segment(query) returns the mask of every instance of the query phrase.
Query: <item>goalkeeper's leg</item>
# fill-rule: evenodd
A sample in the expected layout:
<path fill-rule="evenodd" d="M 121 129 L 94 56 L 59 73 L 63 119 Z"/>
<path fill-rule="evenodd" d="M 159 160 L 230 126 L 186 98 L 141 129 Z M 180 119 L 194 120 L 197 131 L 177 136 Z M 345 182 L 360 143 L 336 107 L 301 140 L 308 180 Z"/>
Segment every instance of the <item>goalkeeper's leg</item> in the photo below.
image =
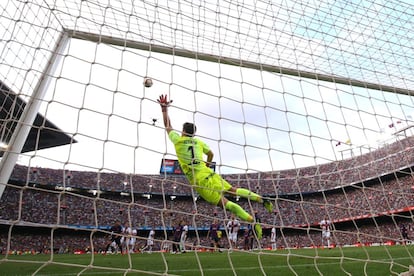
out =
<path fill-rule="evenodd" d="M 222 201 L 224 207 L 232 213 L 238 217 L 242 220 L 248 222 L 254 222 L 254 218 L 239 205 L 238 204 L 228 200 L 225 198 L 223 198 Z"/>
<path fill-rule="evenodd" d="M 273 205 L 269 200 L 265 200 L 259 195 L 247 189 L 243 188 L 236 188 L 232 187 L 231 189 L 227 191 L 227 192 L 243 198 L 246 198 L 256 202 L 262 203 L 265 209 L 270 213 L 272 213 L 273 209 Z"/>

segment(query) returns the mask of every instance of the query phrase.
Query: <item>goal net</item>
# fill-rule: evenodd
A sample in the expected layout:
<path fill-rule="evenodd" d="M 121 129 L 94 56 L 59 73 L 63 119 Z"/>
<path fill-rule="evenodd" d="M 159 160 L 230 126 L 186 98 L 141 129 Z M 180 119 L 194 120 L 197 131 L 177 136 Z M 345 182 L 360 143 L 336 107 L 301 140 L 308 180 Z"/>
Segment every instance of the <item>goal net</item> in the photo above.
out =
<path fill-rule="evenodd" d="M 223 270 L 230 275 L 261 274 L 300 275 L 304 273 L 362 275 L 384 271 L 388 275 L 409 271 L 414 261 L 411 240 L 414 236 L 413 118 L 414 114 L 413 41 L 414 15 L 409 1 L 276 1 L 146 1 L 48 0 L 10 1 L 0 2 L 0 90 L 1 94 L 0 155 L 0 270 L 21 263 L 27 274 L 88 273 L 136 273 L 162 275 L 207 275 Z M 166 134 L 157 98 L 164 93 L 173 101 L 169 110 L 173 128 L 179 132 L 184 122 L 196 123 L 198 137 L 207 143 L 214 153 L 215 171 L 235 187 L 246 188 L 273 202 L 274 211 L 270 214 L 257 202 L 237 197 L 228 197 L 261 221 L 263 233 L 261 240 L 251 233 L 252 224 L 241 221 L 236 242 L 230 240 L 230 212 L 209 204 L 194 191 L 182 173 L 172 144 Z M 174 236 L 178 227 L 189 226 L 185 244 Z M 211 239 L 213 222 L 219 225 L 218 248 Z M 173 253 L 189 252 L 189 259 L 182 264 Z M 122 259 L 114 265 L 109 254 L 122 253 Z M 138 252 L 151 252 L 152 263 L 146 262 Z M 83 261 L 73 260 L 66 255 L 85 254 Z M 114 235 L 114 226 L 119 221 L 123 232 Z M 153 79 L 152 88 L 142 85 L 145 78 Z M 215 250 L 223 252 L 220 261 L 215 261 Z M 122 246 L 118 247 L 116 237 L 121 238 Z"/>

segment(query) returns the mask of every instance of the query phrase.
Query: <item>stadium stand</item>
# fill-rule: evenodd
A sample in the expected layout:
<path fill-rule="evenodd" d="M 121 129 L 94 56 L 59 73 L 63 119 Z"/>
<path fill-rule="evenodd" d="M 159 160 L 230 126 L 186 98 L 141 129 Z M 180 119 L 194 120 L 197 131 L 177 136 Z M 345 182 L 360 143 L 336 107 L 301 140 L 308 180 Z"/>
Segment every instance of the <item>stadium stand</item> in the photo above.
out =
<path fill-rule="evenodd" d="M 84 249 L 92 242 L 95 251 L 103 248 L 107 231 L 115 218 L 130 222 L 137 230 L 143 244 L 150 226 L 155 226 L 159 249 L 162 241 L 170 240 L 172 228 L 178 220 L 186 220 L 190 226 L 190 241 L 195 244 L 208 245 L 205 235 L 212 220 L 212 213 L 224 226 L 227 216 L 222 209 L 214 208 L 192 193 L 191 188 L 182 176 L 160 175 L 127 175 L 118 173 L 102 172 L 66 171 L 47 168 L 35 168 L 16 165 L 10 181 L 0 202 L 0 247 L 3 252 L 7 249 L 7 236 L 11 235 L 11 250 L 22 252 L 34 250 L 40 252 L 50 249 L 50 233 L 53 232 L 53 246 L 57 252 L 63 252 Z M 338 246 L 410 242 L 401 237 L 401 224 L 408 225 L 409 235 L 413 234 L 412 219 L 414 180 L 413 170 L 414 156 L 414 138 L 408 137 L 361 156 L 316 166 L 273 172 L 225 175 L 226 179 L 235 185 L 255 190 L 275 200 L 276 207 L 274 214 L 267 214 L 254 203 L 241 199 L 239 203 L 259 216 L 266 227 L 264 236 L 269 236 L 271 225 L 276 225 L 278 233 L 278 243 L 280 247 L 298 247 L 319 246 L 321 242 L 318 221 L 326 214 L 334 224 L 333 245 Z M 240 240 L 246 225 L 240 231 Z M 263 246 L 270 243 L 264 238 Z M 195 229 L 200 234 L 195 236 Z"/>

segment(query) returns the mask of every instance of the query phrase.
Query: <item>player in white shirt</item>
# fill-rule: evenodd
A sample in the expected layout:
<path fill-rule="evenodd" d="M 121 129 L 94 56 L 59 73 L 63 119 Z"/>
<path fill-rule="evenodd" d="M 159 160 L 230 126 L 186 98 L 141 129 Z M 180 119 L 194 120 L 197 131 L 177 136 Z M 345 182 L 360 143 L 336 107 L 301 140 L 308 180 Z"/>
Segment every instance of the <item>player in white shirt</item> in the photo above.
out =
<path fill-rule="evenodd" d="M 237 220 L 233 214 L 231 217 L 231 219 L 227 224 L 227 231 L 228 231 L 231 248 L 237 249 L 238 233 L 238 232 L 240 228 L 240 222 L 238 219 Z"/>
<path fill-rule="evenodd" d="M 130 236 L 132 229 L 129 225 L 129 222 L 125 222 L 124 227 L 123 225 L 122 231 L 123 235 L 121 239 L 122 251 L 122 253 L 126 253 L 128 252 L 128 248 L 130 239 Z"/>
<path fill-rule="evenodd" d="M 272 250 L 276 250 L 277 249 L 276 234 L 276 228 L 274 227 L 272 227 L 271 232 L 271 236 L 270 238 L 271 242 L 271 246 Z"/>
<path fill-rule="evenodd" d="M 141 249 L 142 254 L 146 249 L 148 249 L 148 253 L 152 253 L 153 245 L 154 245 L 154 241 L 155 231 L 151 228 L 148 235 L 146 246 Z"/>
<path fill-rule="evenodd" d="M 331 222 L 326 216 L 319 224 L 322 230 L 322 246 L 324 246 L 326 240 L 327 247 L 330 247 L 330 243 L 331 227 Z"/>
<path fill-rule="evenodd" d="M 188 234 L 188 229 L 189 229 L 187 224 L 184 222 L 182 222 L 182 228 L 180 240 L 180 251 L 184 253 L 185 253 L 185 244 Z"/>
<path fill-rule="evenodd" d="M 135 246 L 137 238 L 136 239 L 137 235 L 137 230 L 132 228 L 130 235 L 129 242 L 129 253 L 134 253 L 135 251 Z"/>

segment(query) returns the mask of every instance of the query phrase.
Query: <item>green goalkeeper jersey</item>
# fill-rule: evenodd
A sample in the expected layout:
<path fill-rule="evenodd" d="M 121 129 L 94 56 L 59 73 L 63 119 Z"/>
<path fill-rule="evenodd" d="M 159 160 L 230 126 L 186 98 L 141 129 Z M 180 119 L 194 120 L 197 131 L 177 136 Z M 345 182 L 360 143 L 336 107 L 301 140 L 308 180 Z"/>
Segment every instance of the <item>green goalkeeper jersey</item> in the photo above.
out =
<path fill-rule="evenodd" d="M 192 137 L 183 136 L 179 135 L 176 131 L 170 131 L 169 138 L 174 145 L 179 163 L 183 172 L 192 183 L 195 175 L 199 172 L 207 170 L 211 172 L 211 169 L 207 167 L 205 161 L 203 160 L 204 154 L 207 154 L 210 150 L 209 146 L 205 143 L 199 139 Z"/>
<path fill-rule="evenodd" d="M 219 175 L 214 173 L 212 169 L 208 167 L 203 159 L 203 155 L 208 153 L 210 149 L 208 145 L 199 139 L 193 137 L 181 136 L 176 131 L 169 131 L 169 137 L 174 145 L 179 163 L 183 172 L 186 176 L 191 185 L 195 186 L 195 189 L 203 199 L 216 206 L 220 201 L 223 191 L 227 191 L 231 189 L 231 185 Z"/>

